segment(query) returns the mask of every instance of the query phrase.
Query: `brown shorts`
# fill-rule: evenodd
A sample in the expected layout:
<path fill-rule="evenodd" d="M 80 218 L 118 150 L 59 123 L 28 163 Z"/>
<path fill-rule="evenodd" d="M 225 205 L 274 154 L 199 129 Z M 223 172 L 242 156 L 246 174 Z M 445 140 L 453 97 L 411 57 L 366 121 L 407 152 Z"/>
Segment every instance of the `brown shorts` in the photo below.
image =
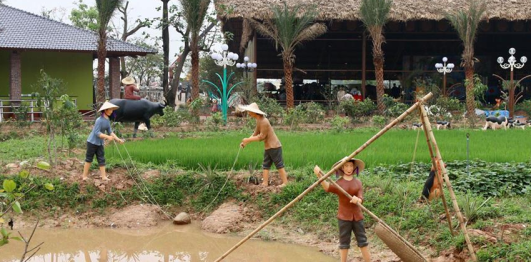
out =
<path fill-rule="evenodd" d="M 340 236 L 339 235 L 340 241 L 339 249 L 349 249 L 351 241 L 351 232 L 354 232 L 356 239 L 358 247 L 364 247 L 368 245 L 367 239 L 364 227 L 363 220 L 357 221 L 347 221 L 338 219 L 339 230 Z"/>

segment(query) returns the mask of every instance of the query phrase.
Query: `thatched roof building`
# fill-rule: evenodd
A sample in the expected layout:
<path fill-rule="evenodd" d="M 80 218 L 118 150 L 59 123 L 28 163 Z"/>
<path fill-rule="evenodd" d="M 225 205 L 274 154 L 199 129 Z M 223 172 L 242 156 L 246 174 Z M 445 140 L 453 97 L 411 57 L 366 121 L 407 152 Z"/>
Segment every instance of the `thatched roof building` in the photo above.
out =
<path fill-rule="evenodd" d="M 319 11 L 319 19 L 324 21 L 333 20 L 358 20 L 361 0 L 267 0 L 259 1 L 251 0 L 247 1 L 237 0 L 215 0 L 218 9 L 221 5 L 233 8 L 232 12 L 221 16 L 224 18 L 239 18 L 250 17 L 258 19 L 262 19 L 270 15 L 270 7 L 273 5 L 279 5 L 285 2 L 290 6 L 301 4 L 318 7 Z M 444 14 L 455 10 L 468 8 L 468 0 L 394 0 L 390 15 L 391 20 L 397 21 L 420 20 L 439 20 L 444 19 Z M 518 20 L 526 20 L 531 19 L 531 1 L 527 0 L 484 0 L 487 4 L 486 19 L 503 19 L 511 21 Z"/>
<path fill-rule="evenodd" d="M 359 80 L 363 89 L 367 82 L 374 79 L 374 72 L 371 53 L 372 48 L 370 38 L 367 37 L 363 24 L 359 19 L 360 0 L 265 0 L 261 1 L 223 0 L 214 0 L 220 17 L 224 23 L 223 30 L 232 32 L 234 37 L 230 44 L 230 50 L 245 52 L 258 66 L 254 77 L 261 78 L 283 78 L 282 62 L 274 45 L 270 39 L 255 33 L 246 20 L 250 18 L 262 20 L 271 16 L 271 7 L 286 2 L 290 6 L 299 4 L 316 6 L 318 10 L 318 20 L 325 23 L 329 29 L 326 34 L 297 48 L 295 68 L 301 69 L 295 73 L 295 79 L 315 80 L 321 83 L 329 83 L 334 80 Z M 383 47 L 385 55 L 385 77 L 389 85 L 397 83 L 403 87 L 410 87 L 412 75 L 420 73 L 435 78 L 438 74 L 434 67 L 445 55 L 450 61 L 457 66 L 449 76 L 448 85 L 464 82 L 464 72 L 459 67 L 462 50 L 462 43 L 457 34 L 445 17 L 448 12 L 461 9 L 468 9 L 469 0 L 394 0 L 390 14 L 390 22 L 385 26 L 384 33 L 386 41 Z M 505 75 L 509 72 L 500 68 L 496 61 L 497 56 L 503 56 L 507 62 L 509 48 L 514 47 L 517 51 L 516 57 L 519 61 L 521 55 L 531 57 L 531 10 L 531 0 L 484 0 L 488 6 L 483 21 L 479 26 L 475 48 L 475 55 L 479 60 L 475 71 L 488 82 L 489 87 L 496 88 L 500 84 L 492 77 L 493 73 Z M 531 73 L 531 65 L 527 65 L 521 70 L 515 71 L 517 77 Z M 499 89 L 489 92 L 494 95 L 499 95 Z M 368 89 L 367 94 L 372 96 L 372 91 Z M 228 13 L 221 12 L 230 9 Z"/>

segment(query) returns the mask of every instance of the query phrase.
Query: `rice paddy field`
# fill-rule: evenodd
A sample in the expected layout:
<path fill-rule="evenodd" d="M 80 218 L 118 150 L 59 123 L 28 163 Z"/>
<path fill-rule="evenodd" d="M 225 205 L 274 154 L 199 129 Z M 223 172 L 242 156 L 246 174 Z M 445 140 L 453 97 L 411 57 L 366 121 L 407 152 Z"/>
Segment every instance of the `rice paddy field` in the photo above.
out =
<path fill-rule="evenodd" d="M 185 168 L 198 168 L 198 164 L 208 167 L 227 170 L 231 168 L 239 151 L 239 144 L 242 138 L 248 137 L 250 133 L 234 132 L 200 133 L 195 138 L 184 138 L 174 137 L 156 140 L 151 139 L 124 143 L 133 160 L 145 163 L 161 164 L 172 163 Z M 479 159 L 489 162 L 529 162 L 531 158 L 531 130 L 486 130 L 441 130 L 434 133 L 444 161 L 467 160 L 467 143 L 466 134 L 470 133 L 469 150 L 470 160 Z M 276 132 L 283 146 L 284 162 L 288 168 L 295 168 L 317 164 L 323 168 L 328 168 L 339 159 L 350 154 L 379 131 L 375 129 L 359 129 L 347 133 L 321 132 Z M 368 166 L 397 164 L 411 162 L 413 158 L 418 132 L 411 130 L 390 130 L 358 155 Z M 263 156 L 263 142 L 250 144 L 240 152 L 235 169 L 244 169 L 249 168 L 260 169 Z M 420 131 L 415 162 L 430 162 L 429 153 L 424 133 Z M 106 150 L 106 155 L 116 161 L 121 161 L 116 147 L 109 146 Z M 124 156 L 125 148 L 118 144 L 118 148 Z"/>

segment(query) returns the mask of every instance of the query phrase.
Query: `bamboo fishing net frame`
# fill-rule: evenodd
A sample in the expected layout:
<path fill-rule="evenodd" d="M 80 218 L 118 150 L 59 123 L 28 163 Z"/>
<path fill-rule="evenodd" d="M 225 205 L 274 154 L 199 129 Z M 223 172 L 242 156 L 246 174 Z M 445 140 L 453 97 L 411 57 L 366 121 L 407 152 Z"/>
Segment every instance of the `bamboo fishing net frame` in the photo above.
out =
<path fill-rule="evenodd" d="M 441 192 L 443 196 L 445 194 L 442 190 L 442 183 L 440 173 L 442 173 L 451 198 L 454 210 L 458 218 L 461 229 L 464 235 L 471 258 L 473 261 L 477 261 L 477 259 L 471 242 L 469 237 L 464 219 L 457 202 L 456 197 L 454 192 L 440 153 L 439 148 L 436 141 L 426 111 L 421 105 L 419 109 L 421 113 L 421 119 L 426 132 L 433 147 L 435 153 L 435 157 L 434 159 L 437 164 L 436 167 L 438 169 L 437 176 L 440 182 Z M 450 219 L 447 220 L 450 221 Z"/>
<path fill-rule="evenodd" d="M 336 165 L 319 179 L 310 186 L 298 196 L 267 220 L 250 233 L 222 255 L 215 260 L 215 262 L 221 261 L 236 249 L 269 224 L 286 211 L 322 182 L 324 181 L 338 170 L 343 164 L 356 156 L 376 140 L 414 111 L 420 109 L 422 113 L 422 105 L 434 95 L 429 93 L 414 104 L 403 113 L 386 126 L 346 158 Z M 452 189 L 451 194 L 454 205 L 459 215 L 461 221 L 462 216 L 460 214 L 459 209 Z M 447 185 L 451 190 L 451 185 L 447 177 L 446 169 L 442 169 L 446 179 Z M 438 148 L 434 142 L 434 146 L 438 159 L 441 160 Z M 473 249 L 471 249 L 470 243 L 468 246 L 474 260 L 475 262 L 475 257 Z M 465 227 L 464 234 L 468 244 L 470 242 Z M 433 142 L 435 141 L 432 131 L 429 139 Z M 423 117 L 427 118 L 427 116 L 423 115 L 422 120 L 424 121 Z M 461 224 L 462 229 L 464 224 L 462 221 Z M 431 124 L 429 127 L 431 131 Z"/>

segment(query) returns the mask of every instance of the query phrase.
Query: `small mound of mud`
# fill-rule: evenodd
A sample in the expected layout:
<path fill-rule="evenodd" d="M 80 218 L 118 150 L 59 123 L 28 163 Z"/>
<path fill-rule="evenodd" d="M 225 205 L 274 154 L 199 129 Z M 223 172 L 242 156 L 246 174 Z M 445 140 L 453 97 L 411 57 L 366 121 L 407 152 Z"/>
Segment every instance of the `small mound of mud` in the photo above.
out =
<path fill-rule="evenodd" d="M 112 214 L 109 218 L 107 222 L 108 226 L 120 228 L 131 228 L 148 227 L 157 226 L 158 222 L 161 218 L 158 207 L 154 205 L 133 205 L 117 211 Z"/>
<path fill-rule="evenodd" d="M 240 206 L 233 203 L 224 203 L 215 211 L 208 217 L 202 221 L 201 228 L 206 231 L 214 233 L 221 233 L 236 232 L 241 230 L 243 226 L 244 215 L 246 210 Z"/>

